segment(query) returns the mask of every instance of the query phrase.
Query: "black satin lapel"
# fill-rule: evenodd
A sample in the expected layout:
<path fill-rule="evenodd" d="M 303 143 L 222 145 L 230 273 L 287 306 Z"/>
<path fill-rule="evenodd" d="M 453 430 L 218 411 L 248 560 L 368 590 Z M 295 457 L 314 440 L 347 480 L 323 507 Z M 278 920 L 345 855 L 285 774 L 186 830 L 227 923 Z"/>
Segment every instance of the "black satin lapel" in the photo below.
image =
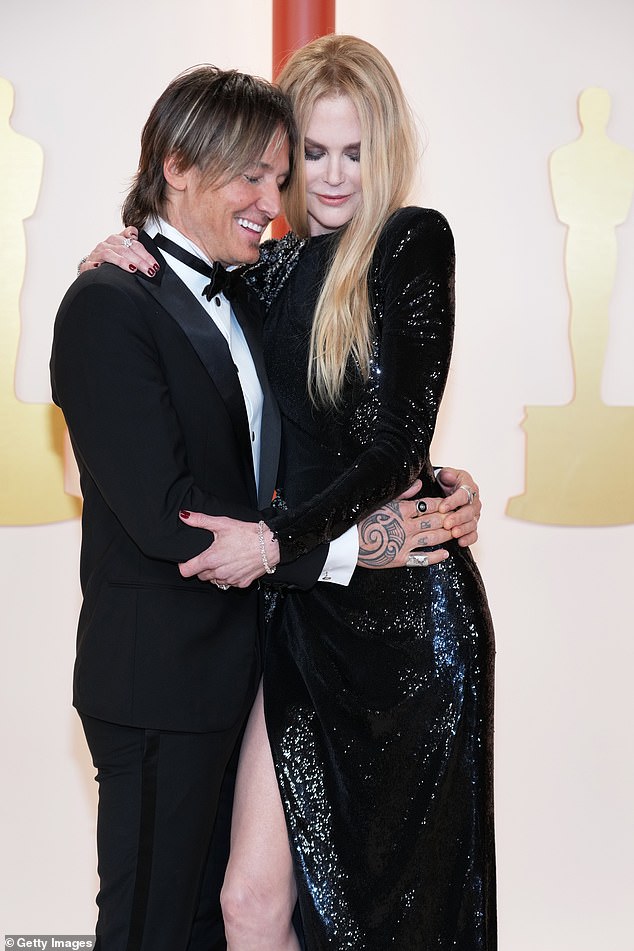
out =
<path fill-rule="evenodd" d="M 277 482 L 281 443 L 281 424 L 278 406 L 269 388 L 265 394 L 262 418 L 262 424 L 260 448 L 260 472 L 258 498 L 259 508 L 265 508 L 270 505 Z"/>
<path fill-rule="evenodd" d="M 200 359 L 224 402 L 233 424 L 240 452 L 252 481 L 255 500 L 255 481 L 253 471 L 250 432 L 243 395 L 237 372 L 226 340 L 202 305 L 197 302 L 189 290 L 165 262 L 156 246 L 146 235 L 142 234 L 144 245 L 162 265 L 155 279 L 150 279 L 141 273 L 137 275 L 147 290 L 178 324 L 186 335 Z"/>
<path fill-rule="evenodd" d="M 247 297 L 241 293 L 232 301 L 232 307 L 237 320 L 241 327 L 250 350 L 264 396 L 260 448 L 260 467 L 258 501 L 260 508 L 269 507 L 277 482 L 281 437 L 281 426 L 279 410 L 268 381 L 263 354 L 262 329 L 262 318 L 256 301 L 250 306 Z"/>

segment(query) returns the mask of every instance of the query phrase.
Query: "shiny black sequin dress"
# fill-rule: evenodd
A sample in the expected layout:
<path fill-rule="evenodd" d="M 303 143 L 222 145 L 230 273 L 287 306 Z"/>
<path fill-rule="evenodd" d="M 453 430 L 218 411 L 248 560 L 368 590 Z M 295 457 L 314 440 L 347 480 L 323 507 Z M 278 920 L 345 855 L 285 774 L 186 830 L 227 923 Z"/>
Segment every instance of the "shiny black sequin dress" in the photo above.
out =
<path fill-rule="evenodd" d="M 429 569 L 356 570 L 348 587 L 319 582 L 310 592 L 289 590 L 278 599 L 271 616 L 264 680 L 266 719 L 293 852 L 307 950 L 352 949 L 356 951 L 479 951 L 496 949 L 495 880 L 492 791 L 493 633 L 482 582 L 469 552 L 450 542 L 450 559 Z M 291 237 L 266 247 L 254 280 L 270 311 L 265 330 L 267 367 L 283 418 L 284 447 L 280 482 L 287 508 L 268 522 L 277 532 L 285 560 L 333 536 L 403 490 L 422 472 L 424 495 L 440 495 L 429 463 L 429 447 L 449 364 L 453 329 L 453 240 L 445 219 L 436 212 L 408 207 L 391 218 L 380 240 L 370 277 L 376 342 L 370 380 L 364 384 L 353 367 L 340 411 L 317 411 L 306 396 L 307 356 L 314 302 L 336 238 L 323 236 L 302 245 Z"/>

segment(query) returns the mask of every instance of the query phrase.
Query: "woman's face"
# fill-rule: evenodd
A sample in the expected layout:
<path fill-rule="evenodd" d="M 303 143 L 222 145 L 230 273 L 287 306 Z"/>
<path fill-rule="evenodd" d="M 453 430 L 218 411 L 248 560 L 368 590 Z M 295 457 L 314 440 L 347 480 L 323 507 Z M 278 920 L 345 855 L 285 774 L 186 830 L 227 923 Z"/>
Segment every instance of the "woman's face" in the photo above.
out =
<path fill-rule="evenodd" d="M 305 170 L 309 224 L 311 236 L 333 232 L 347 223 L 362 202 L 360 162 L 360 149 L 361 129 L 356 108 L 346 95 L 318 99 L 308 125 L 305 140 Z"/>

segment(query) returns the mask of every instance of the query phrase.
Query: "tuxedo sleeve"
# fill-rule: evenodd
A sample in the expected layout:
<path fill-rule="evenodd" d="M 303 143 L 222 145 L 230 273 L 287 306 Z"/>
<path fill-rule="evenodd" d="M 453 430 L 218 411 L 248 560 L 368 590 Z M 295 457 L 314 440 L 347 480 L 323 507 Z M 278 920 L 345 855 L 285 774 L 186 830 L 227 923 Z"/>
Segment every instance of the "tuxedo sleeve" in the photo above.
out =
<path fill-rule="evenodd" d="M 312 587 L 319 580 L 325 564 L 329 548 L 328 544 L 321 544 L 314 549 L 298 557 L 294 560 L 278 566 L 274 574 L 270 576 L 266 575 L 261 580 L 278 587 L 298 588 L 306 590 Z"/>
<path fill-rule="evenodd" d="M 147 317 L 126 289 L 103 281 L 98 283 L 77 279 L 62 302 L 56 319 L 51 365 L 53 400 L 62 408 L 84 479 L 89 478 L 129 535 L 146 557 L 175 562 L 185 561 L 208 547 L 213 537 L 206 531 L 187 527 L 179 518 L 181 508 L 247 520 L 257 519 L 257 512 L 201 490 L 188 470 L 183 436 L 162 367 L 162 359 L 147 323 Z"/>

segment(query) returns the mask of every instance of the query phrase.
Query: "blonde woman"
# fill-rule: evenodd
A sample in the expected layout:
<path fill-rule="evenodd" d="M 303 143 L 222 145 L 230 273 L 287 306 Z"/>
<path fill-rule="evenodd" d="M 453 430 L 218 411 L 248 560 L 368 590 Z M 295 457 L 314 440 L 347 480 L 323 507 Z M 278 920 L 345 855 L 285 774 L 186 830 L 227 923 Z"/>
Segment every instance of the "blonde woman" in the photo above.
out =
<path fill-rule="evenodd" d="M 242 586 L 360 521 L 365 561 L 346 586 L 318 585 L 310 591 L 287 590 L 271 608 L 263 688 L 252 713 L 242 749 L 232 828 L 232 853 L 222 895 L 229 951 L 299 949 L 290 917 L 297 893 L 306 949 L 495 951 L 496 946 L 495 869 L 492 795 L 493 631 L 481 579 L 468 549 L 456 541 L 444 544 L 449 556 L 428 566 L 372 571 L 372 553 L 386 527 L 368 514 L 420 477 L 424 497 L 440 497 L 428 453 L 449 366 L 454 320 L 454 248 L 450 227 L 439 212 L 405 206 L 417 159 L 415 127 L 396 75 L 380 51 L 358 38 L 332 35 L 312 42 L 291 57 L 278 81 L 293 103 L 305 156 L 284 197 L 291 235 L 265 246 L 249 278 L 266 305 L 265 352 L 270 379 L 282 412 L 284 433 L 278 507 L 263 527 L 186 512 L 187 524 L 210 529 L 217 535 L 210 556 L 193 559 L 181 568 L 184 575 Z M 461 487 L 471 502 L 471 486 Z"/>

